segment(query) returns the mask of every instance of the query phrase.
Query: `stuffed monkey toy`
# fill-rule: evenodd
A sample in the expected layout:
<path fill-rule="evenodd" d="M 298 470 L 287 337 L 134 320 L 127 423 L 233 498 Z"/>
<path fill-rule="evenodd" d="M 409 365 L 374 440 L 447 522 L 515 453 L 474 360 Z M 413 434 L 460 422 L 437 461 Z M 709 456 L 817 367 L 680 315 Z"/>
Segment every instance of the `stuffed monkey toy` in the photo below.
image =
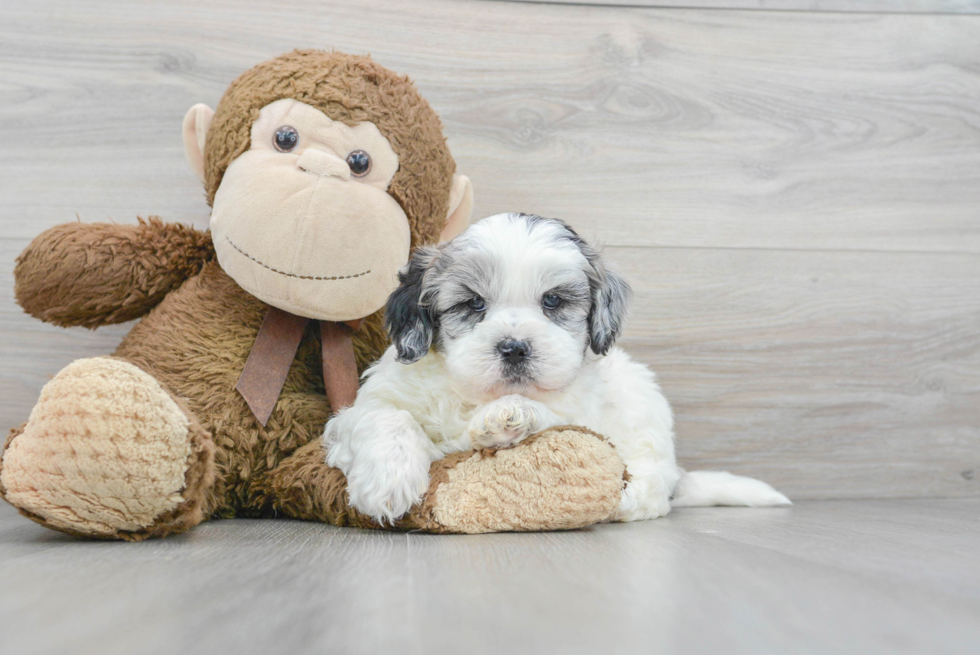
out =
<path fill-rule="evenodd" d="M 50 528 L 85 537 L 136 540 L 182 532 L 208 518 L 277 515 L 349 526 L 464 533 L 578 528 L 609 518 L 619 503 L 625 473 L 622 461 L 601 437 L 577 428 L 552 429 L 507 450 L 461 453 L 433 463 L 426 498 L 395 526 L 380 526 L 349 508 L 343 473 L 326 465 L 321 435 L 331 409 L 353 402 L 359 374 L 387 347 L 380 311 L 413 247 L 450 238 L 467 226 L 472 205 L 470 180 L 457 174 L 435 113 L 410 82 L 365 57 L 310 50 L 292 52 L 254 67 L 232 82 L 215 111 L 198 104 L 185 116 L 183 133 L 188 159 L 203 183 L 212 212 L 208 233 L 153 217 L 133 225 L 69 223 L 52 228 L 35 239 L 18 258 L 15 273 L 17 302 L 31 315 L 56 325 L 94 327 L 141 318 L 111 356 L 77 360 L 58 373 L 44 388 L 27 422 L 8 436 L 0 461 L 0 494 L 26 516 Z"/>

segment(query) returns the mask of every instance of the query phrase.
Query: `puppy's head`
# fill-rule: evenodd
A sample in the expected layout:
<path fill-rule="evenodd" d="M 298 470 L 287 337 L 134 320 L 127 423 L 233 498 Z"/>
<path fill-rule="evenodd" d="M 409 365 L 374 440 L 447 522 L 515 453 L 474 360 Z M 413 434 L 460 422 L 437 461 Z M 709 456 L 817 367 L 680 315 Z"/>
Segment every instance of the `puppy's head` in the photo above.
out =
<path fill-rule="evenodd" d="M 589 350 L 603 356 L 619 335 L 631 295 L 630 287 L 621 277 L 605 269 L 598 252 L 562 221 L 523 214 L 500 214 L 481 221 L 446 245 L 418 249 L 400 275 L 401 286 L 390 296 L 386 309 L 386 322 L 400 362 L 411 363 L 423 357 L 432 346 L 445 357 L 450 376 L 469 393 L 495 396 L 511 393 L 527 393 L 562 389 L 575 378 Z"/>

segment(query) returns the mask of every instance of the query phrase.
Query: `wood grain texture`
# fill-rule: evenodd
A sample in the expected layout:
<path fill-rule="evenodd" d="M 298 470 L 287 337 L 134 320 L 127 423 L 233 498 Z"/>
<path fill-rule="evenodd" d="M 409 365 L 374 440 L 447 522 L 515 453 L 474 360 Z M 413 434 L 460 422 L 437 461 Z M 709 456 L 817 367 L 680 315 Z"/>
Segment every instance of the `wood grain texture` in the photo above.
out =
<path fill-rule="evenodd" d="M 454 536 L 378 533 L 288 521 L 210 521 L 179 537 L 136 544 L 87 542 L 50 532 L 0 506 L 0 639 L 4 652 L 44 654 L 184 653 L 459 653 L 703 653 L 707 652 L 798 653 L 971 653 L 980 637 L 980 499 L 810 502 L 785 509 L 687 509 L 658 520 L 563 533 Z"/>
<path fill-rule="evenodd" d="M 441 114 L 461 169 L 476 181 L 477 216 L 518 208 L 563 217 L 614 245 L 859 249 L 980 252 L 980 17 L 856 15 L 629 9 L 481 2 L 375 2 L 369 8 L 340 3 L 189 2 L 105 4 L 42 0 L 4 7 L 0 49 L 5 91 L 0 132 L 7 155 L 0 169 L 8 195 L 9 236 L 31 237 L 38 228 L 72 218 L 132 220 L 134 213 L 158 213 L 173 219 L 206 220 L 200 192 L 180 153 L 179 125 L 186 108 L 197 101 L 215 104 L 231 79 L 256 62 L 303 44 L 372 53 L 381 63 L 411 75 Z"/>
<path fill-rule="evenodd" d="M 677 415 L 678 457 L 687 467 L 727 469 L 766 479 L 796 498 L 978 495 L 980 484 L 980 258 L 970 255 L 944 256 L 904 253 L 794 252 L 760 250 L 611 248 L 606 255 L 632 281 L 636 291 L 635 310 L 620 344 L 656 371 Z"/>
<path fill-rule="evenodd" d="M 338 2 L 129 2 L 41 0 L 0 6 L 0 190 L 0 329 L 0 421 L 9 426 L 24 422 L 43 383 L 74 358 L 109 353 L 128 328 L 62 331 L 25 317 L 12 301 L 12 259 L 41 230 L 72 219 L 132 221 L 149 213 L 206 227 L 208 213 L 199 184 L 183 161 L 180 118 L 196 102 L 215 104 L 231 78 L 255 63 L 300 45 L 371 53 L 381 63 L 412 76 L 441 115 L 459 166 L 476 184 L 477 216 L 515 209 L 562 217 L 602 243 L 638 289 L 638 303 L 623 345 L 658 372 L 678 412 L 681 458 L 687 467 L 724 467 L 769 479 L 795 498 L 980 495 L 980 65 L 980 17 L 651 9 L 428 0 L 410 3 L 380 0 L 368 7 Z"/>
<path fill-rule="evenodd" d="M 507 0 L 517 2 L 625 7 L 707 9 L 812 12 L 882 13 L 972 14 L 980 14 L 980 0 Z"/>

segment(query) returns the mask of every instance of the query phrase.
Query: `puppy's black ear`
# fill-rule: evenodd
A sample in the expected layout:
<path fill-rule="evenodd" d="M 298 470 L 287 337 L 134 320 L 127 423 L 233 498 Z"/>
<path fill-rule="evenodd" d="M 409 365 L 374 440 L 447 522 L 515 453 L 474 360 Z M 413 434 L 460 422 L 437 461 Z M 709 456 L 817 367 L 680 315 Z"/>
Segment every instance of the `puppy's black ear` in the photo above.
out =
<path fill-rule="evenodd" d="M 589 263 L 588 275 L 592 302 L 589 314 L 590 347 L 597 355 L 606 355 L 619 336 L 632 298 L 632 290 L 628 282 L 616 273 L 606 270 L 599 251 L 580 237 L 570 225 L 557 219 L 549 219 L 559 222 L 567 232 L 566 237 L 578 247 Z"/>
<path fill-rule="evenodd" d="M 604 268 L 597 251 L 592 250 L 591 256 L 587 255 L 595 273 L 594 277 L 590 276 L 590 283 L 592 287 L 592 305 L 589 316 L 591 348 L 596 354 L 605 355 L 619 336 L 632 298 L 632 290 L 628 282 L 617 274 Z"/>
<path fill-rule="evenodd" d="M 429 350 L 433 339 L 435 327 L 434 315 L 431 308 L 422 302 L 422 293 L 425 274 L 438 252 L 434 247 L 420 247 L 412 256 L 409 262 L 399 273 L 400 286 L 389 296 L 385 310 L 385 324 L 397 352 L 397 361 L 407 364 L 420 360 Z"/>

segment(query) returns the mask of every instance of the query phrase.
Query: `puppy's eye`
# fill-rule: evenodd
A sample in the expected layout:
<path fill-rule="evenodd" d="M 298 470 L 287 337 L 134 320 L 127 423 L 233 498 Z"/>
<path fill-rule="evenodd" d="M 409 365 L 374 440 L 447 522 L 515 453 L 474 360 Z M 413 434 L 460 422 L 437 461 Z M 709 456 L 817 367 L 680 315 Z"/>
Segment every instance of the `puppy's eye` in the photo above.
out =
<path fill-rule="evenodd" d="M 297 131 L 292 126 L 281 126 L 276 130 L 273 141 L 275 148 L 281 152 L 288 152 L 293 150 L 298 143 L 299 135 Z"/>
<path fill-rule="evenodd" d="M 542 299 L 542 304 L 545 309 L 553 310 L 559 307 L 562 303 L 562 299 L 556 294 L 550 293 L 544 295 Z"/>
<path fill-rule="evenodd" d="M 363 177 L 371 170 L 371 159 L 368 153 L 362 150 L 355 150 L 348 154 L 346 161 L 351 169 L 351 174 L 357 177 Z"/>
<path fill-rule="evenodd" d="M 478 296 L 476 296 L 467 302 L 467 306 L 472 310 L 476 312 L 482 312 L 486 310 L 486 303 L 484 299 Z"/>

